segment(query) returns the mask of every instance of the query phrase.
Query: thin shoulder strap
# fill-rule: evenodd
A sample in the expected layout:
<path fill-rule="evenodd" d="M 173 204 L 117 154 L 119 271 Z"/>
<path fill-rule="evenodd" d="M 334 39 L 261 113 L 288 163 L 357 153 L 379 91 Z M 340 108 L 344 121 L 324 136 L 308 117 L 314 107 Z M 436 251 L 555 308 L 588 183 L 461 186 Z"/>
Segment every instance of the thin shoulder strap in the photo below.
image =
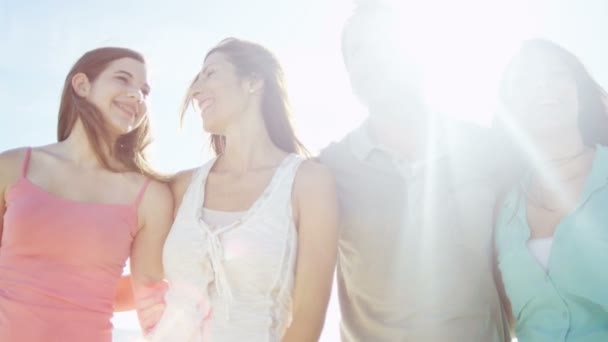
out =
<path fill-rule="evenodd" d="M 142 200 L 146 190 L 151 181 L 151 179 L 150 178 L 146 178 L 137 196 L 134 204 L 136 208 L 139 207 L 140 204 Z"/>
<path fill-rule="evenodd" d="M 31 147 L 28 147 L 26 151 L 25 157 L 23 162 L 21 175 L 24 179 L 26 176 L 29 164 L 31 153 Z"/>

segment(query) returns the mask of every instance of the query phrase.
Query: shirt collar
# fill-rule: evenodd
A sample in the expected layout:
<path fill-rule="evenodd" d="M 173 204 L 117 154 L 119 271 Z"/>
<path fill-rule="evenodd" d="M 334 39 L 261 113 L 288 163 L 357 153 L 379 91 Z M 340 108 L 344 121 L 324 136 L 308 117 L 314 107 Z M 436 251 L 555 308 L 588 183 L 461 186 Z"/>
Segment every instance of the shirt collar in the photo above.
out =
<path fill-rule="evenodd" d="M 351 151 L 360 161 L 365 161 L 374 152 L 381 152 L 391 157 L 392 159 L 397 160 L 394 152 L 373 141 L 370 135 L 369 126 L 369 119 L 363 122 L 358 128 L 351 132 L 348 138 Z M 420 165 L 436 161 L 445 157 L 449 154 L 449 150 L 447 147 L 446 142 L 442 139 L 438 139 L 433 150 L 424 161 L 417 161 L 411 164 L 418 164 Z M 440 132 L 439 137 L 445 137 Z"/>

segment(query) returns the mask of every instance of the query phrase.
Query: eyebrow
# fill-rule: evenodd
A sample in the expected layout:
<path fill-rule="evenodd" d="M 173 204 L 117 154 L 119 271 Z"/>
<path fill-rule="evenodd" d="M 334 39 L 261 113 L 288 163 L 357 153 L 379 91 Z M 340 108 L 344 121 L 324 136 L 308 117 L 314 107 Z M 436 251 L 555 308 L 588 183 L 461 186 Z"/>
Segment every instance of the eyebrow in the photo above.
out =
<path fill-rule="evenodd" d="M 206 66 L 204 66 L 201 72 L 201 74 L 204 74 L 209 68 L 214 66 L 218 64 L 218 62 L 213 62 L 215 63 L 211 63 Z"/>
<path fill-rule="evenodd" d="M 133 74 L 132 74 L 129 72 L 123 70 L 119 70 L 115 72 L 116 74 L 121 73 L 126 75 L 132 78 L 133 78 Z"/>
<path fill-rule="evenodd" d="M 123 74 L 131 78 L 132 79 L 134 78 L 133 74 L 130 73 L 130 72 L 123 70 L 119 70 L 114 73 L 116 74 Z M 145 83 L 142 87 L 142 91 L 147 94 L 151 91 L 149 84 Z"/>

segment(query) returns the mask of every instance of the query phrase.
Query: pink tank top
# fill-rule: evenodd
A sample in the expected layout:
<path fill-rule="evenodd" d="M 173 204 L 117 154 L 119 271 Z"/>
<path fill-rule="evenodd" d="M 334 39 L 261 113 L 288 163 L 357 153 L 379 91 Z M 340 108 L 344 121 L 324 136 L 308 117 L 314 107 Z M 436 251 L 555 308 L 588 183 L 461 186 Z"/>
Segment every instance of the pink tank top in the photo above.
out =
<path fill-rule="evenodd" d="M 150 180 L 146 180 L 133 204 L 112 204 L 86 203 L 65 199 L 52 194 L 29 181 L 26 177 L 31 149 L 27 149 L 21 176 L 6 194 L 6 209 L 3 219 L 4 225 L 0 249 L 0 341 L 36 342 L 41 341 L 107 341 L 111 341 L 112 327 L 110 320 L 112 316 L 115 290 L 130 252 L 132 242 L 137 230 L 137 209 Z"/>

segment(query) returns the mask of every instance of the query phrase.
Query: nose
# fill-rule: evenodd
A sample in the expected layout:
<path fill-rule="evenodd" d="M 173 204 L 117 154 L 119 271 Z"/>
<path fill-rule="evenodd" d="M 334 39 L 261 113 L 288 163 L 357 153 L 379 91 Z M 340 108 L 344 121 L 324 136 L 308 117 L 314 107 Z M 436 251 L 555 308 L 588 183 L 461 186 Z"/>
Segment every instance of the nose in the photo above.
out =
<path fill-rule="evenodd" d="M 200 77 L 200 75 L 196 77 L 196 78 L 192 83 L 190 89 L 190 94 L 192 97 L 196 97 L 198 95 L 202 92 L 203 83 L 202 81 L 202 77 Z"/>
<path fill-rule="evenodd" d="M 138 103 L 142 103 L 145 97 L 142 91 L 143 90 L 133 87 L 131 88 L 130 88 L 127 94 L 129 98 L 131 98 L 135 99 Z"/>

